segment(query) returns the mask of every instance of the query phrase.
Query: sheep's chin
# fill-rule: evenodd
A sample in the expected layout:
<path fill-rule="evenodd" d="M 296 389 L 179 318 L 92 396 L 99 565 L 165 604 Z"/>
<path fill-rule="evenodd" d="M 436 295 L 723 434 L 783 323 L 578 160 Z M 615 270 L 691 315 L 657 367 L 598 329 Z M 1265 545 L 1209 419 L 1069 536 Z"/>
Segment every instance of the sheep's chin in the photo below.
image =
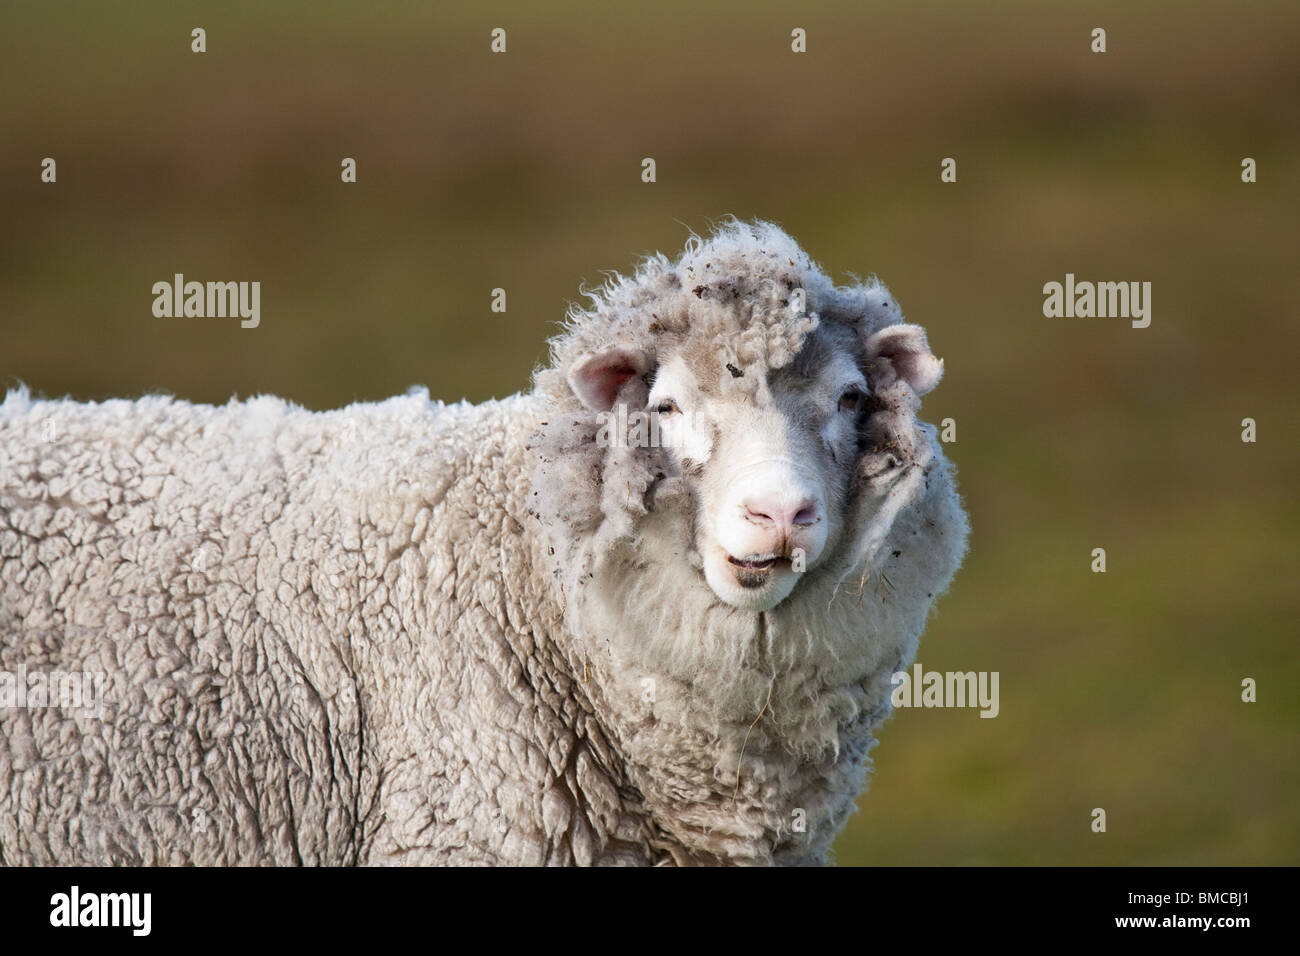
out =
<path fill-rule="evenodd" d="M 721 601 L 737 609 L 759 613 L 771 610 L 790 595 L 798 582 L 798 574 L 793 571 L 788 561 L 779 561 L 764 574 L 747 575 L 730 560 L 730 556 L 722 548 L 708 548 L 703 562 L 705 579 L 710 588 Z M 741 583 L 747 576 L 749 581 Z"/>

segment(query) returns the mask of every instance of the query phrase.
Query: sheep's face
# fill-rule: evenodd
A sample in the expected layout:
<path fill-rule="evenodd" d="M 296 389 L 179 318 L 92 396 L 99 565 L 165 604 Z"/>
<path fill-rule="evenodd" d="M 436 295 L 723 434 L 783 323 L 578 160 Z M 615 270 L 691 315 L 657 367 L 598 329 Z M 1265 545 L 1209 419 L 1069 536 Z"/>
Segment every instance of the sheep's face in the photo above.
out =
<path fill-rule="evenodd" d="M 863 341 L 853 326 L 824 322 L 805 337 L 793 357 L 778 365 L 758 357 L 742 363 L 735 351 L 685 341 L 664 350 L 655 361 L 638 352 L 616 349 L 589 356 L 570 369 L 569 383 L 588 408 L 643 415 L 648 426 L 638 433 L 657 450 L 657 461 L 665 476 L 683 479 L 691 490 L 691 547 L 672 546 L 675 553 L 691 552 L 707 586 L 721 602 L 752 613 L 771 610 L 795 592 L 802 579 L 833 558 L 855 533 L 854 480 L 869 440 L 864 427 L 873 387 L 908 377 L 919 392 L 937 380 L 937 366 L 917 326 L 894 326 Z M 749 349 L 748 354 L 781 354 L 779 350 Z"/>
<path fill-rule="evenodd" d="M 767 611 L 790 595 L 802 574 L 815 567 L 839 538 L 847 493 L 856 457 L 859 419 L 868 385 L 849 351 L 826 349 L 819 336 L 810 342 L 795 364 L 775 370 L 756 362 L 747 368 L 698 356 L 676 355 L 657 369 L 647 407 L 658 418 L 666 456 L 675 469 L 695 481 L 695 546 L 708 585 L 723 602 L 744 610 Z"/>

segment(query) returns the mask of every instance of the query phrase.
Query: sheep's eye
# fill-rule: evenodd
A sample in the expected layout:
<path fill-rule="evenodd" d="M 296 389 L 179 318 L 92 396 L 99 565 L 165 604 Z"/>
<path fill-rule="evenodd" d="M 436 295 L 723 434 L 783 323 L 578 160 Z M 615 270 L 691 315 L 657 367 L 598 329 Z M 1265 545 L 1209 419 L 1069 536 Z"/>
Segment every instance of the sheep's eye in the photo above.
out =
<path fill-rule="evenodd" d="M 849 389 L 843 393 L 839 401 L 839 408 L 844 411 L 856 413 L 861 409 L 864 396 L 860 390 L 856 389 Z"/>
<path fill-rule="evenodd" d="M 657 406 L 656 410 L 659 415 L 669 415 L 677 413 L 679 409 L 676 403 L 671 398 L 663 401 Z"/>

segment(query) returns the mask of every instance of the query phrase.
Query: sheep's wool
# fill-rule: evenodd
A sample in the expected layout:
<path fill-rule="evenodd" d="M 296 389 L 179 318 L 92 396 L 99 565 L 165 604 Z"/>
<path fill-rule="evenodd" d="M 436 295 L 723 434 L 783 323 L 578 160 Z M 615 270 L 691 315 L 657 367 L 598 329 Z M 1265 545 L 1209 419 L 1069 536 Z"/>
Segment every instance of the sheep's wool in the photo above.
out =
<path fill-rule="evenodd" d="M 672 261 L 658 254 L 590 295 L 590 308 L 573 310 L 531 392 L 477 406 L 431 401 L 426 391 L 318 414 L 268 396 L 212 408 L 161 396 L 83 404 L 10 392 L 0 410 L 0 862 L 7 864 L 822 863 L 863 786 L 874 729 L 889 712 L 890 675 L 911 662 L 932 601 L 946 588 L 964 553 L 967 525 L 947 462 L 906 380 L 863 356 L 874 403 L 840 550 L 765 614 L 723 605 L 705 585 L 692 552 L 692 480 L 665 472 L 654 448 L 603 447 L 593 439 L 601 421 L 574 397 L 564 374 L 582 356 L 611 345 L 751 368 L 782 368 L 814 334 L 845 343 L 902 321 L 889 293 L 875 281 L 839 288 L 778 227 L 731 221 Z M 54 700 L 59 674 L 91 675 L 96 707 Z M 49 680 L 44 700 L 25 696 L 36 675 Z"/>

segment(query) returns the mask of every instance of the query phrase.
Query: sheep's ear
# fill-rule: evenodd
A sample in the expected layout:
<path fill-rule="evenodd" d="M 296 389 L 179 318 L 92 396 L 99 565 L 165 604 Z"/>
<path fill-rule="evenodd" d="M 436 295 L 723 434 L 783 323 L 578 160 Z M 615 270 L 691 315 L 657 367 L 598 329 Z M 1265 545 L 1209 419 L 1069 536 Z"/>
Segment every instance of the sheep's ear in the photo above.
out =
<path fill-rule="evenodd" d="M 883 329 L 866 339 L 865 350 L 873 388 L 888 388 L 901 379 L 908 383 L 917 396 L 925 395 L 937 385 L 943 374 L 943 362 L 931 353 L 924 329 L 913 324 L 896 324 Z"/>
<path fill-rule="evenodd" d="M 623 386 L 633 379 L 643 375 L 649 366 L 648 358 L 640 351 L 617 348 L 613 348 L 587 355 L 573 363 L 568 373 L 568 381 L 574 393 L 585 406 L 596 411 L 607 411 L 612 408 Z"/>

